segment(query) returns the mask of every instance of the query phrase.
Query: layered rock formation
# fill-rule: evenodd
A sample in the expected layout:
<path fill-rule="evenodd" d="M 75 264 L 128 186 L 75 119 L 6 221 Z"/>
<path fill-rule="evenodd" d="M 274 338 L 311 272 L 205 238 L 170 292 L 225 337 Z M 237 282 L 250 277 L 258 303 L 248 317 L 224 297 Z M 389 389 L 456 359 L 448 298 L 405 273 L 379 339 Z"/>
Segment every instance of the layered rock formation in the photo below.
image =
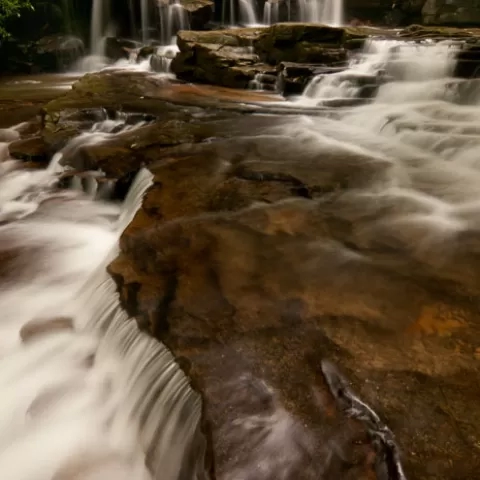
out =
<path fill-rule="evenodd" d="M 222 89 L 214 90 L 210 87 L 171 85 L 144 73 L 106 73 L 86 76 L 67 94 L 44 106 L 42 139 L 52 147 L 60 145 L 82 126 L 114 111 L 144 116 L 145 126 L 118 135 L 115 143 L 88 146 L 68 158 L 69 164 L 80 169 L 101 167 L 112 178 L 124 178 L 147 164 L 155 177 L 141 209 L 121 239 L 121 254 L 108 268 L 118 285 L 123 305 L 142 327 L 166 343 L 205 399 L 204 427 L 209 436 L 208 466 L 217 478 L 235 478 L 241 472 L 250 478 L 283 479 L 383 479 L 392 457 L 375 435 L 375 422 L 365 409 L 353 418 L 348 388 L 353 388 L 394 432 L 408 477 L 423 480 L 473 479 L 478 472 L 480 416 L 474 406 L 480 394 L 477 378 L 480 372 L 476 297 L 480 283 L 476 261 L 476 233 L 466 231 L 451 244 L 421 249 L 424 231 L 411 225 L 391 229 L 387 221 L 409 205 L 363 195 L 392 173 L 393 164 L 364 152 L 325 144 L 299 142 L 293 126 L 305 121 L 262 106 L 261 101 L 279 98 Z M 352 385 L 347 385 L 325 360 L 334 361 Z"/>
<path fill-rule="evenodd" d="M 310 79 L 316 74 L 334 72 L 345 68 L 351 56 L 361 50 L 368 39 L 374 37 L 408 40 L 415 42 L 420 42 L 426 39 L 434 40 L 456 39 L 462 46 L 456 73 L 460 77 L 471 77 L 477 75 L 480 63 L 479 46 L 480 30 L 439 27 L 425 27 L 413 25 L 401 30 L 375 29 L 368 27 L 349 27 L 337 28 L 314 24 L 284 23 L 268 27 L 220 30 L 208 32 L 180 31 L 177 38 L 179 50 L 171 65 L 171 69 L 179 78 L 187 81 L 213 84 L 237 88 L 255 88 L 259 83 L 262 88 L 263 78 L 267 79 L 267 88 L 275 88 L 284 93 L 301 93 Z"/>

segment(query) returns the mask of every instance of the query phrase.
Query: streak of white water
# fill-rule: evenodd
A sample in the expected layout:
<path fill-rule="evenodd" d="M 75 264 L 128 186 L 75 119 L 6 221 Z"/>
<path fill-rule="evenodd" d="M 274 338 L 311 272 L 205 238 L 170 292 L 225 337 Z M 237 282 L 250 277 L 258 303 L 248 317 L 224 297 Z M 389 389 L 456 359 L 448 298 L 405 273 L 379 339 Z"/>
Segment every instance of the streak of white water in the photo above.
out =
<path fill-rule="evenodd" d="M 12 262 L 3 262 L 0 277 L 0 309 L 2 313 L 0 348 L 0 385 L 3 393 L 0 411 L 0 472 L 10 480 L 102 480 L 153 479 L 178 480 L 187 456 L 191 464 L 200 414 L 200 398 L 190 389 L 188 381 L 164 346 L 138 330 L 134 319 L 130 319 L 119 307 L 115 284 L 106 273 L 106 264 L 117 252 L 118 237 L 134 215 L 152 178 L 146 170 L 141 172 L 122 206 L 90 200 L 75 192 L 59 192 L 54 189 L 56 165 L 44 171 L 31 171 L 4 169 L 0 177 L 0 208 L 2 212 L 14 203 L 33 205 L 31 211 L 22 210 L 23 219 L 0 226 L 0 256 Z M 47 320 L 66 315 L 74 320 L 74 329 L 56 331 L 45 324 L 43 334 L 26 342 L 20 341 L 19 330 L 33 320 Z"/>
<path fill-rule="evenodd" d="M 258 22 L 255 9 L 255 5 L 253 0 L 239 0 L 239 4 L 240 22 L 249 25 L 256 25 Z"/>
<path fill-rule="evenodd" d="M 167 46 L 174 43 L 172 40 L 178 30 L 184 30 L 189 29 L 188 17 L 179 0 L 174 0 L 171 2 L 159 2 L 158 6 L 160 18 L 161 34 L 161 38 L 162 44 Z"/>
<path fill-rule="evenodd" d="M 277 2 L 272 2 L 267 0 L 264 5 L 263 22 L 264 24 L 269 25 L 273 24 L 278 22 L 279 16 L 279 3 Z"/>
<path fill-rule="evenodd" d="M 299 21 L 304 22 L 320 23 L 333 26 L 341 26 L 344 21 L 344 9 L 343 0 L 298 0 L 298 11 Z"/>
<path fill-rule="evenodd" d="M 102 55 L 103 53 L 102 39 L 104 35 L 104 22 L 109 19 L 105 17 L 105 9 L 107 5 L 103 0 L 93 0 L 92 9 L 91 19 L 90 44 L 90 50 L 92 54 L 97 55 Z"/>

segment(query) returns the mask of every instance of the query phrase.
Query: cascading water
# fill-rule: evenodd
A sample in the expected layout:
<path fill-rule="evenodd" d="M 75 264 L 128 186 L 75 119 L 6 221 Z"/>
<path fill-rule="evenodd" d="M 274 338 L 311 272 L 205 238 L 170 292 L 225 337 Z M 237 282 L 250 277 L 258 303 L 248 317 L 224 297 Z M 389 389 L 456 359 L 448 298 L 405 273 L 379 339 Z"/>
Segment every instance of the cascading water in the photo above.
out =
<path fill-rule="evenodd" d="M 306 105 L 314 105 L 328 101 L 344 99 L 367 98 L 377 93 L 379 86 L 378 99 L 385 98 L 392 102 L 395 97 L 391 97 L 393 86 L 395 92 L 402 91 L 397 100 L 404 101 L 416 93 L 421 97 L 436 95 L 439 86 L 452 74 L 455 66 L 456 45 L 449 42 L 429 43 L 422 44 L 401 42 L 396 40 L 380 40 L 372 39 L 367 42 L 362 53 L 352 58 L 349 67 L 336 73 L 321 74 L 314 77 L 306 87 L 302 96 L 298 101 Z M 431 88 L 436 84 L 437 88 Z"/>
<path fill-rule="evenodd" d="M 264 5 L 263 20 L 263 24 L 270 25 L 278 22 L 279 16 L 279 1 L 269 1 L 267 0 Z"/>
<path fill-rule="evenodd" d="M 174 36 L 178 30 L 182 30 L 189 29 L 188 18 L 179 0 L 174 0 L 171 2 L 167 0 L 166 2 L 160 1 L 158 4 L 158 8 L 160 17 L 161 33 L 161 40 L 163 45 L 170 45 L 175 43 Z"/>
<path fill-rule="evenodd" d="M 480 179 L 480 166 L 478 161 L 480 108 L 480 92 L 477 79 L 454 78 L 457 43 L 448 41 L 422 44 L 373 40 L 366 45 L 364 52 L 352 61 L 350 67 L 342 72 L 316 77 L 306 89 L 299 103 L 307 105 L 327 104 L 332 98 L 357 97 L 365 86 L 362 82 L 380 78 L 375 90 L 364 106 L 335 110 L 334 119 L 307 119 L 292 132 L 292 125 L 288 126 L 288 135 L 298 135 L 305 146 L 309 145 L 317 152 L 342 151 L 364 155 L 376 162 L 383 162 L 384 168 L 373 184 L 351 196 L 363 206 L 362 215 L 369 215 L 368 208 L 391 208 L 392 213 L 380 222 L 369 227 L 373 231 L 381 231 L 384 237 L 411 250 L 429 264 L 438 266 L 450 247 L 456 248 L 456 236 L 478 226 L 478 183 Z"/>
<path fill-rule="evenodd" d="M 304 22 L 320 23 L 333 26 L 341 26 L 344 22 L 344 17 L 343 19 L 344 9 L 343 0 L 298 0 L 299 21 Z"/>
<path fill-rule="evenodd" d="M 254 0 L 223 0 L 222 5 L 222 21 L 226 24 L 232 26 L 236 25 L 238 23 L 245 25 L 258 25 L 258 20 L 256 10 L 256 5 Z"/>
<path fill-rule="evenodd" d="M 184 473 L 186 459 L 196 469 L 192 451 L 197 451 L 200 398 L 190 387 L 187 379 L 164 346 L 139 330 L 134 319 L 129 319 L 119 306 L 115 284 L 106 272 L 106 265 L 118 251 L 117 243 L 120 234 L 133 217 L 152 178 L 149 172 L 141 170 L 122 206 L 93 199 L 73 191 L 60 191 L 55 188 L 61 154 L 52 159 L 51 167 L 43 171 L 23 170 L 7 159 L 0 164 L 0 216 L 5 223 L 0 227 L 0 254 L 5 259 L 0 276 L 0 307 L 2 311 L 2 337 L 0 343 L 0 384 L 2 388 L 2 405 L 0 409 L 0 471 L 11 480 L 68 480 L 131 479 L 148 480 L 156 478 L 176 480 Z"/>

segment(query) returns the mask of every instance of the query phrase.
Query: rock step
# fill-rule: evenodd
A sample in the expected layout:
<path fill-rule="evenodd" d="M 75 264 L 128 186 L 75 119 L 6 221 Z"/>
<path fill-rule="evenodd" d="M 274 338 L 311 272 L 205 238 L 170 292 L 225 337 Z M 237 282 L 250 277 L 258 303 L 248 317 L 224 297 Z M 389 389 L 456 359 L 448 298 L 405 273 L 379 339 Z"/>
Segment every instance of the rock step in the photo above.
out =
<path fill-rule="evenodd" d="M 286 94 L 300 94 L 313 77 L 321 73 L 334 73 L 344 70 L 350 58 L 362 49 L 366 39 L 373 37 L 381 39 L 400 39 L 406 42 L 422 42 L 426 39 L 437 41 L 448 40 L 461 49 L 458 53 L 458 64 L 455 70 L 455 76 L 465 78 L 477 77 L 480 73 L 480 29 L 431 28 L 413 25 L 400 31 L 378 29 L 363 27 L 350 27 L 336 28 L 322 25 L 295 23 L 279 23 L 268 27 L 251 27 L 223 30 L 178 32 L 177 41 L 180 51 L 172 62 L 171 68 L 178 78 L 191 82 L 211 84 L 243 89 L 253 85 L 257 88 L 272 89 L 273 80 L 259 80 L 259 75 L 277 75 L 276 89 Z M 393 76 L 402 75 L 401 69 L 410 59 L 404 53 L 410 47 L 400 45 L 392 49 L 389 63 Z M 271 73 L 272 66 L 277 73 Z"/>

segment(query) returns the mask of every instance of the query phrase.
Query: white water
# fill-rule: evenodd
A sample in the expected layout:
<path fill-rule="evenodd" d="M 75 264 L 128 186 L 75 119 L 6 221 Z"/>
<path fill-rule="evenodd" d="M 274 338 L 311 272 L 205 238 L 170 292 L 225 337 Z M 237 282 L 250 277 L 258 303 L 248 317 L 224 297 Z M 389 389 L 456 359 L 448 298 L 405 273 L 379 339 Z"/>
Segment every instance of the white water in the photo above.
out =
<path fill-rule="evenodd" d="M 171 45 L 172 39 L 176 34 L 178 30 L 184 30 L 189 29 L 188 15 L 179 0 L 130 0 L 129 7 L 131 14 L 131 29 L 130 36 L 136 39 L 137 33 L 135 30 L 135 20 L 133 16 L 135 3 L 140 6 L 140 14 L 141 40 L 143 44 L 147 44 L 151 40 L 160 40 L 163 45 Z M 106 36 L 116 36 L 116 32 L 112 25 L 112 0 L 94 0 L 92 5 L 90 34 L 91 50 L 92 55 L 101 59 L 104 55 L 104 45 Z M 150 29 L 157 29 L 161 32 L 158 36 L 150 34 Z M 158 18 L 152 18 L 151 14 L 152 10 L 158 12 Z"/>
<path fill-rule="evenodd" d="M 160 17 L 161 39 L 163 45 L 171 46 L 174 42 L 173 41 L 177 31 L 182 30 L 189 30 L 188 17 L 179 0 L 174 0 L 171 2 L 159 2 L 158 7 Z"/>
<path fill-rule="evenodd" d="M 359 92 L 353 77 L 380 72 L 390 78 L 386 83 L 380 84 L 378 92 L 368 105 L 337 110 L 333 118 L 307 118 L 285 129 L 280 128 L 278 133 L 296 137 L 302 144 L 303 156 L 335 154 L 340 159 L 345 157 L 345 162 L 352 162 L 352 155 L 370 159 L 372 170 L 378 164 L 378 172 L 365 188 L 345 194 L 345 198 L 353 216 L 359 222 L 371 215 L 378 216 L 378 221 L 370 223 L 360 234 L 366 243 L 380 241 L 405 246 L 418 260 L 439 268 L 458 250 L 459 238 L 467 233 L 475 235 L 480 227 L 480 163 L 478 155 L 480 148 L 480 85 L 477 79 L 451 78 L 455 65 L 455 46 L 444 42 L 433 46 L 374 41 L 366 47 L 366 51 L 346 72 L 314 79 L 298 102 L 302 105 L 316 105 L 332 98 L 354 96 Z M 475 246 L 464 244 L 463 250 L 466 255 L 469 247 L 475 251 Z"/>
<path fill-rule="evenodd" d="M 119 307 L 115 284 L 106 273 L 105 266 L 116 255 L 118 238 L 135 213 L 152 178 L 146 170 L 140 173 L 123 205 L 94 201 L 88 196 L 71 191 L 57 191 L 55 187 L 61 155 L 57 155 L 48 169 L 43 171 L 21 170 L 15 162 L 4 159 L 0 176 L 0 217 L 11 222 L 0 226 L 0 255 L 4 258 L 0 275 L 0 308 L 2 312 L 0 347 L 0 385 L 3 393 L 0 411 L 0 472 L 10 480 L 101 480 L 154 479 L 177 480 L 185 458 L 189 454 L 200 417 L 200 399 L 190 388 L 187 380 L 165 347 L 147 335 L 139 332 L 134 319 L 130 319 Z M 45 322 L 44 333 L 23 342 L 19 338 L 20 329 L 32 321 Z M 74 329 L 53 330 L 47 320 L 59 317 L 73 318 Z M 11 257 L 11 265 L 4 262 Z"/>
<path fill-rule="evenodd" d="M 302 96 L 298 100 L 301 104 L 308 105 L 317 104 L 326 99 L 353 98 L 358 96 L 365 81 L 375 83 L 385 77 L 389 80 L 380 90 L 377 99 L 386 98 L 392 102 L 396 95 L 399 101 L 404 101 L 410 97 L 419 95 L 422 99 L 426 95 L 430 98 L 437 96 L 437 86 L 450 77 L 455 66 L 455 55 L 457 46 L 446 42 L 418 44 L 414 43 L 407 43 L 394 40 L 373 40 L 367 42 L 362 53 L 352 59 L 348 69 L 335 74 L 322 74 L 313 78 L 307 86 Z"/>
<path fill-rule="evenodd" d="M 275 1 L 275 2 L 267 0 L 264 5 L 263 20 L 263 24 L 270 25 L 278 22 L 279 16 L 279 2 Z"/>
<path fill-rule="evenodd" d="M 92 54 L 97 55 L 101 55 L 103 51 L 101 44 L 101 42 L 104 32 L 103 33 L 104 25 L 104 4 L 103 0 L 93 0 L 92 8 L 91 21 L 90 49 Z"/>
<path fill-rule="evenodd" d="M 304 22 L 320 23 L 333 26 L 341 26 L 344 22 L 344 9 L 343 0 L 298 0 L 299 21 Z"/>

